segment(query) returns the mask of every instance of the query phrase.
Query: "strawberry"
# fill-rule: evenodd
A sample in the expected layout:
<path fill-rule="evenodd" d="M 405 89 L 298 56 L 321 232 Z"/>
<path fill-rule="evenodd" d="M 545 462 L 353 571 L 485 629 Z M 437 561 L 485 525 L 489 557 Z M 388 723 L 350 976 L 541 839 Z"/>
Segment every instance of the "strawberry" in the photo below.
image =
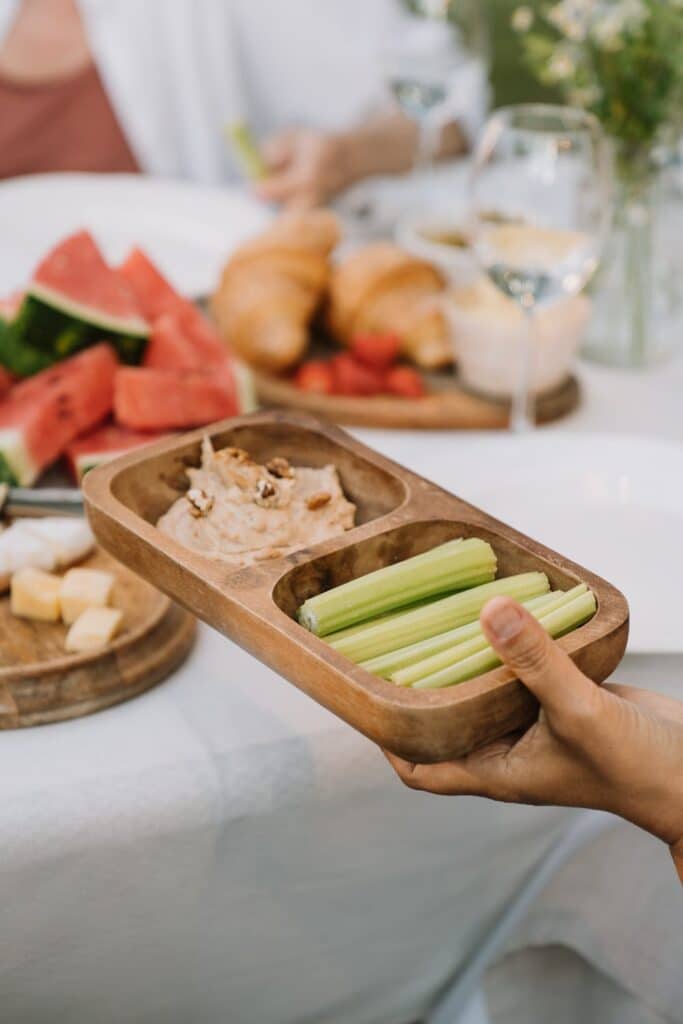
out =
<path fill-rule="evenodd" d="M 295 383 L 298 388 L 307 392 L 319 394 L 331 394 L 334 389 L 334 376 L 330 364 L 321 360 L 311 360 L 301 365 L 295 377 Z"/>
<path fill-rule="evenodd" d="M 357 361 L 373 369 L 386 370 L 395 363 L 399 355 L 401 344 L 399 337 L 394 334 L 358 334 L 351 341 L 350 348 L 352 354 Z"/>
<path fill-rule="evenodd" d="M 360 363 L 347 352 L 334 357 L 330 363 L 334 380 L 334 392 L 339 395 L 354 396 L 370 396 L 378 394 L 384 391 L 384 382 L 380 373 Z"/>
<path fill-rule="evenodd" d="M 393 367 L 385 376 L 385 389 L 391 394 L 402 397 L 413 399 L 423 397 L 426 393 L 424 382 L 418 371 L 411 367 L 402 365 Z"/>

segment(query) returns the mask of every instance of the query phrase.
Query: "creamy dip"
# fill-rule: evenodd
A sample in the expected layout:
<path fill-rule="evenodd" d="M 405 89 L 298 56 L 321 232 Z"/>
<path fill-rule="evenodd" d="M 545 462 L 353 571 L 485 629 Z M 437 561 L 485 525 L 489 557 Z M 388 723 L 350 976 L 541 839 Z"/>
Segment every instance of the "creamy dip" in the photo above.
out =
<path fill-rule="evenodd" d="M 242 449 L 229 447 L 215 452 L 208 437 L 203 442 L 201 467 L 187 469 L 191 487 L 159 520 L 157 525 L 165 533 L 192 550 L 238 567 L 281 556 L 341 534 L 355 525 L 355 506 L 344 497 L 335 465 L 316 468 L 291 466 L 286 459 L 277 457 L 260 466 Z"/>

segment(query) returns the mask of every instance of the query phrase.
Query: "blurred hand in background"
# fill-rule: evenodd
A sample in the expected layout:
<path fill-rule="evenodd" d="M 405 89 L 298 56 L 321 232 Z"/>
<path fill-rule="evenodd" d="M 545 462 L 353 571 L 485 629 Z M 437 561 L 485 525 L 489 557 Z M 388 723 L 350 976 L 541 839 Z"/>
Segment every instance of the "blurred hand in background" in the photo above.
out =
<path fill-rule="evenodd" d="M 418 145 L 418 133 L 416 124 L 399 112 L 389 111 L 365 121 L 355 129 L 337 133 L 328 133 L 307 129 L 290 129 L 271 138 L 263 147 L 263 155 L 268 172 L 267 176 L 255 185 L 256 194 L 264 200 L 293 208 L 302 208 L 323 204 L 354 184 L 371 175 L 403 173 L 411 169 L 415 162 Z M 466 150 L 467 144 L 458 124 L 454 122 L 443 129 L 436 157 L 441 158 L 457 156 Z"/>

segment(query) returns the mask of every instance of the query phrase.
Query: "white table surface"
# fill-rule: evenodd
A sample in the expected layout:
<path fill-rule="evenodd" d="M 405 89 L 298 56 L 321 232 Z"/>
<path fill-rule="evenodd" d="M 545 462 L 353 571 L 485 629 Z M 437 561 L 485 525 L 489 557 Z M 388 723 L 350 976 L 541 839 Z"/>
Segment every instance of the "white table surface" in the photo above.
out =
<path fill-rule="evenodd" d="M 79 1023 L 240 1024 L 399 1024 L 413 1020 L 479 942 L 532 866 L 572 822 L 575 812 L 502 806 L 470 799 L 448 801 L 403 790 L 374 746 L 222 637 L 203 626 L 195 653 L 171 680 L 129 704 L 71 723 L 3 734 L 0 738 L 0 983 L 1 1019 L 9 1024 Z M 653 372 L 633 374 L 581 367 L 585 404 L 561 429 L 615 431 L 683 439 L 683 360 Z M 683 657 L 626 659 L 620 677 L 683 695 Z M 662 852 L 661 874 L 672 872 Z"/>

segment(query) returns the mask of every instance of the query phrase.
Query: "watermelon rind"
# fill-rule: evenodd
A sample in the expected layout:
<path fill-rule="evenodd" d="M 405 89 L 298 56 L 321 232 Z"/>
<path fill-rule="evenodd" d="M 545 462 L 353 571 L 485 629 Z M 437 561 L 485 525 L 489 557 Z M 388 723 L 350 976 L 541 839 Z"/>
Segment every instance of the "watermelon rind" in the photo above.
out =
<path fill-rule="evenodd" d="M 241 414 L 246 414 L 256 411 L 259 407 L 259 402 L 253 373 L 247 364 L 233 357 L 231 361 L 233 371 L 239 409 Z"/>
<path fill-rule="evenodd" d="M 78 483 L 91 470 L 107 463 L 126 454 L 130 454 L 131 448 L 128 447 L 117 450 L 101 451 L 86 453 L 85 452 L 77 456 L 74 462 Z"/>
<path fill-rule="evenodd" d="M 54 361 L 48 354 L 22 342 L 18 339 L 12 325 L 0 320 L 0 364 L 16 376 L 21 377 L 31 376 L 50 366 Z"/>
<path fill-rule="evenodd" d="M 11 486 L 29 486 L 34 483 L 40 473 L 30 457 L 26 448 L 20 431 L 12 428 L 0 429 L 0 482 L 9 484 Z"/>
<path fill-rule="evenodd" d="M 134 365 L 139 363 L 144 353 L 150 328 L 142 318 L 113 318 L 90 306 L 77 303 L 41 285 L 32 283 L 16 319 L 9 329 L 17 345 L 24 346 L 46 353 L 52 362 L 63 359 L 92 344 L 105 340 L 113 344 L 122 362 Z"/>

